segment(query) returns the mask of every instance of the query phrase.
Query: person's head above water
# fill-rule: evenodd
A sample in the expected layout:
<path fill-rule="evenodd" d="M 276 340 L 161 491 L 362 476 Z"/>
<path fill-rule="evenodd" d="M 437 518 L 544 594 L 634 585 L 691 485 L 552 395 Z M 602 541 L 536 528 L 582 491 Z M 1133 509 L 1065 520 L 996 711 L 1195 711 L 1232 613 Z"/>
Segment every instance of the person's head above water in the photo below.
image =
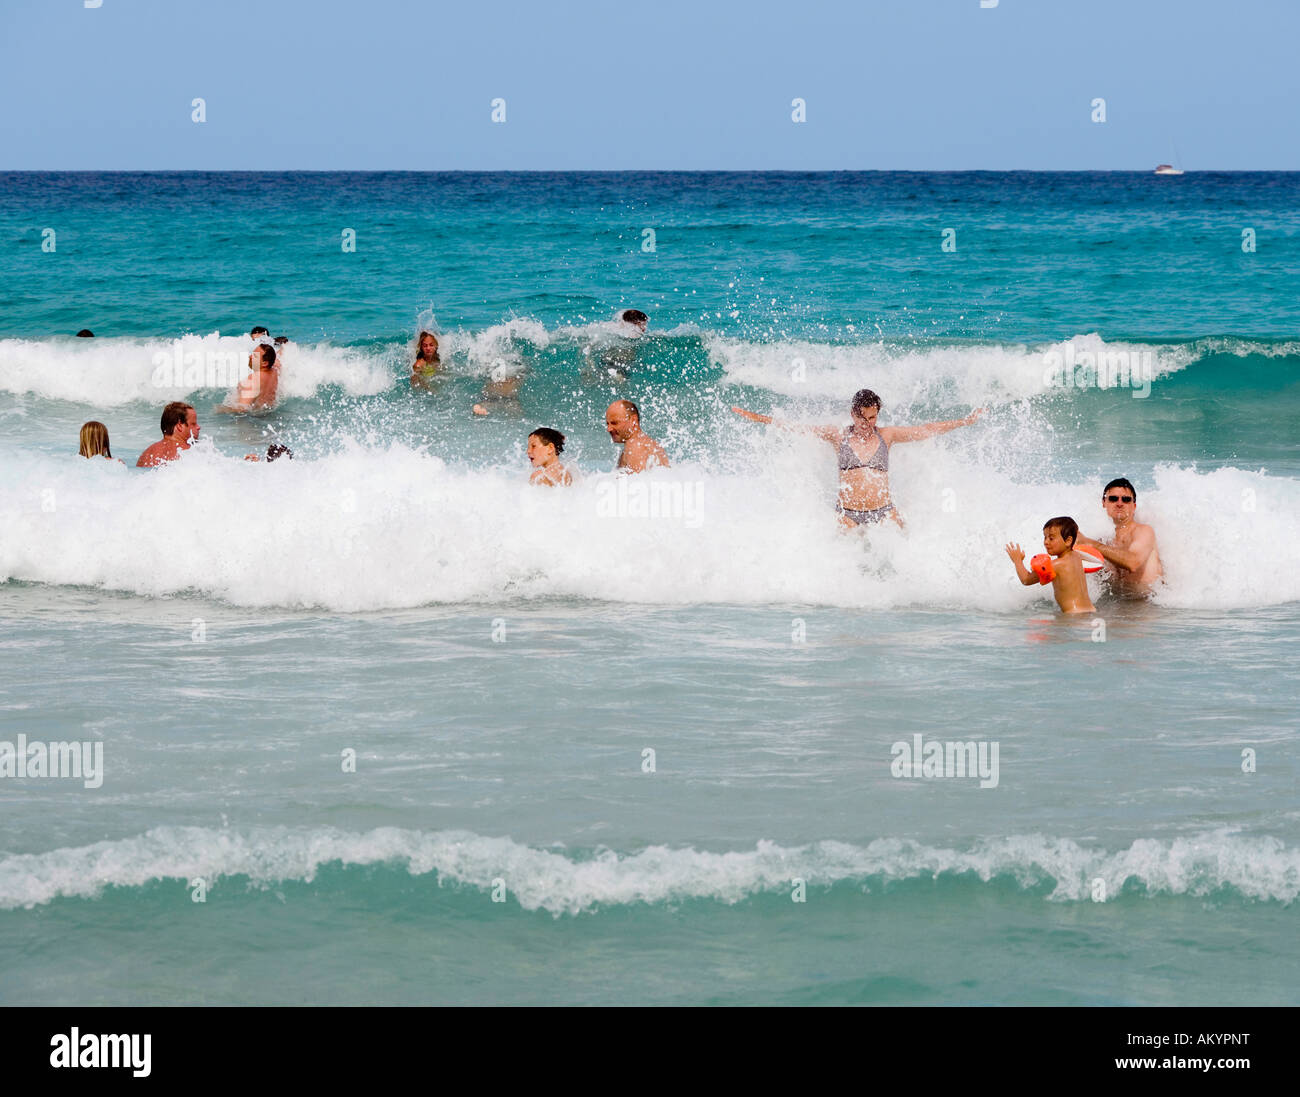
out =
<path fill-rule="evenodd" d="M 269 338 L 269 332 L 267 328 L 259 326 L 254 326 L 250 332 L 250 338 L 256 342 Z"/>
<path fill-rule="evenodd" d="M 289 341 L 288 337 L 282 336 L 278 336 L 273 339 L 273 344 L 278 348 Z"/>
<path fill-rule="evenodd" d="M 79 452 L 82 457 L 102 456 L 111 458 L 108 429 L 103 423 L 96 421 L 88 421 L 81 427 L 79 441 Z"/>
<path fill-rule="evenodd" d="M 648 315 L 639 309 L 625 309 L 620 314 L 619 319 L 624 322 L 639 328 L 640 331 L 645 332 L 648 324 Z"/>
<path fill-rule="evenodd" d="M 1059 556 L 1073 548 L 1078 535 L 1078 526 L 1074 519 L 1068 516 L 1050 518 L 1044 525 L 1044 549 L 1053 556 Z"/>
<path fill-rule="evenodd" d="M 1102 491 L 1103 509 L 1118 527 L 1133 522 L 1135 514 L 1137 494 L 1136 490 L 1128 479 L 1120 477 L 1111 480 Z"/>
<path fill-rule="evenodd" d="M 266 343 L 261 343 L 255 349 L 253 353 L 254 357 L 260 355 L 260 367 L 265 370 L 273 368 L 276 361 L 276 351 L 273 345 Z"/>
<path fill-rule="evenodd" d="M 428 331 L 421 331 L 417 338 L 417 361 L 439 362 L 439 342 L 436 336 Z"/>
<path fill-rule="evenodd" d="M 528 457 L 533 465 L 543 465 L 563 452 L 565 441 L 565 435 L 559 431 L 552 428 L 540 427 L 529 434 L 528 441 Z"/>
<path fill-rule="evenodd" d="M 163 435 L 167 437 L 174 437 L 182 441 L 189 441 L 197 438 L 200 430 L 195 409 L 187 403 L 176 401 L 166 404 L 161 417 L 161 427 Z"/>
<path fill-rule="evenodd" d="M 1136 505 L 1137 491 L 1128 479 L 1120 477 L 1110 481 L 1103 490 L 1103 502 Z M 1109 498 L 1113 494 L 1119 497 L 1114 499 Z M 1128 495 L 1129 499 L 1123 499 L 1124 495 Z"/>
<path fill-rule="evenodd" d="M 277 460 L 279 457 L 284 456 L 292 460 L 293 456 L 292 452 L 288 446 L 280 443 L 272 443 L 268 448 L 266 452 L 266 461 L 271 462 Z"/>
<path fill-rule="evenodd" d="M 76 333 L 76 337 L 81 338 L 93 338 L 93 332 L 88 329 L 82 329 Z"/>
<path fill-rule="evenodd" d="M 874 429 L 877 418 L 882 405 L 880 397 L 873 391 L 869 389 L 863 389 L 854 394 L 851 404 L 851 413 L 855 422 L 868 429 Z"/>
<path fill-rule="evenodd" d="M 626 399 L 615 400 L 608 408 L 605 419 L 607 432 L 615 443 L 624 443 L 640 431 L 640 413 L 636 404 Z"/>

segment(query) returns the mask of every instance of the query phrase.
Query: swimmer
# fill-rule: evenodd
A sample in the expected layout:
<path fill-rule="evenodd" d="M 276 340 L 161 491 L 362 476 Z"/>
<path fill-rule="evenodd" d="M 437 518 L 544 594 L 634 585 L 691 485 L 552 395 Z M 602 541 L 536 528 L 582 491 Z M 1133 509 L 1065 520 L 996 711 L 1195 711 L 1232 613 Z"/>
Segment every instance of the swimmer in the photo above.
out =
<path fill-rule="evenodd" d="M 119 459 L 113 458 L 110 449 L 109 434 L 106 426 L 98 421 L 87 421 L 80 430 L 79 443 L 79 453 L 81 457 L 89 458 L 97 456 L 110 460 L 117 460 L 121 464 L 125 464 Z"/>
<path fill-rule="evenodd" d="M 430 379 L 441 370 L 441 362 L 439 352 L 439 341 L 433 333 L 421 330 L 417 338 L 417 353 L 411 368 L 410 384 L 414 387 L 425 387 Z"/>
<path fill-rule="evenodd" d="M 565 436 L 556 429 L 541 427 L 531 433 L 528 438 L 528 458 L 535 468 L 530 477 L 530 483 L 548 486 L 569 486 L 573 483 L 571 473 L 558 459 L 564 448 Z"/>
<path fill-rule="evenodd" d="M 1056 601 L 1064 614 L 1096 613 L 1087 588 L 1082 554 L 1075 550 L 1078 533 L 1077 523 L 1070 517 L 1065 516 L 1049 519 L 1044 526 L 1043 546 L 1052 558 L 1049 571 Z M 1024 553 L 1018 544 L 1010 543 L 1005 546 L 1005 550 L 1012 561 L 1022 584 L 1028 586 L 1040 584 L 1041 579 L 1024 565 Z"/>
<path fill-rule="evenodd" d="M 642 431 L 639 408 L 631 400 L 621 399 L 613 402 L 607 410 L 605 421 L 607 433 L 615 443 L 624 446 L 616 466 L 617 470 L 633 473 L 645 471 L 655 466 L 668 467 L 669 463 L 666 453 L 661 445 Z"/>
<path fill-rule="evenodd" d="M 177 401 L 168 404 L 163 410 L 161 418 L 162 439 L 148 447 L 141 455 L 137 462 L 137 467 L 156 467 L 176 459 L 198 439 L 200 429 L 196 412 L 192 405 Z"/>
<path fill-rule="evenodd" d="M 248 363 L 250 372 L 239 384 L 231 403 L 220 405 L 214 410 L 218 413 L 235 414 L 268 409 L 274 405 L 278 391 L 279 370 L 275 347 L 269 343 L 260 343 L 255 346 Z"/>
<path fill-rule="evenodd" d="M 88 329 L 82 329 L 76 333 L 76 337 L 81 338 L 93 338 L 94 336 L 93 332 Z"/>
<path fill-rule="evenodd" d="M 636 328 L 643 334 L 646 332 L 648 324 L 648 316 L 643 311 L 635 309 L 625 309 L 619 315 L 619 320 Z"/>
<path fill-rule="evenodd" d="M 282 456 L 286 456 L 292 460 L 293 456 L 292 452 L 287 445 L 279 443 L 273 443 L 268 446 L 265 457 L 266 462 L 273 462 Z M 263 460 L 256 452 L 245 455 L 244 460 L 256 462 Z"/>
<path fill-rule="evenodd" d="M 1117 478 L 1108 483 L 1102 493 L 1103 508 L 1114 523 L 1114 534 L 1110 542 L 1100 542 L 1080 534 L 1078 543 L 1096 548 L 1108 563 L 1107 574 L 1116 593 L 1131 597 L 1141 598 L 1150 594 L 1152 585 L 1164 576 L 1152 526 L 1136 522 L 1136 490 L 1127 478 Z"/>
<path fill-rule="evenodd" d="M 251 329 L 249 335 L 254 345 L 262 343 L 270 342 L 269 332 L 267 328 L 260 326 L 256 326 Z"/>
<path fill-rule="evenodd" d="M 781 428 L 806 431 L 838 448 L 839 490 L 836 508 L 841 526 L 847 530 L 892 519 L 902 529 L 903 523 L 891 499 L 889 487 L 889 451 L 892 444 L 924 440 L 973 423 L 986 410 L 980 407 L 963 419 L 933 422 L 910 427 L 876 427 L 882 400 L 872 391 L 864 388 L 856 393 L 851 404 L 852 425 L 842 430 L 838 426 L 802 427 L 736 407 L 730 409 L 742 417 Z"/>

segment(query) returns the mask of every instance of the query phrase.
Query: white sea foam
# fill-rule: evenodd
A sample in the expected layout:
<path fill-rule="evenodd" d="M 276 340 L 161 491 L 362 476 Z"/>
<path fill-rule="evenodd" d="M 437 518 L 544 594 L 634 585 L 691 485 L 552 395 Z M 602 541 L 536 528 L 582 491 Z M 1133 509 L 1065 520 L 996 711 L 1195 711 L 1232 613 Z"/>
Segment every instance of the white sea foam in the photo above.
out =
<path fill-rule="evenodd" d="M 732 904 L 763 892 L 788 892 L 797 877 L 810 889 L 854 881 L 869 888 L 884 882 L 970 874 L 983 881 L 1009 877 L 1023 887 L 1051 886 L 1050 898 L 1059 901 L 1113 901 L 1134 883 L 1155 894 L 1203 896 L 1227 888 L 1248 899 L 1291 903 L 1300 893 L 1300 852 L 1271 837 L 1247 837 L 1221 831 L 1168 840 L 1142 839 L 1117 852 L 1086 847 L 1066 838 L 1023 835 L 983 841 L 966 851 L 889 838 L 862 846 L 831 840 L 788 848 L 762 840 L 752 850 L 715 852 L 655 845 L 631 854 L 602 849 L 582 858 L 463 831 L 424 832 L 390 827 L 357 834 L 333 829 L 258 828 L 248 831 L 168 826 L 129 838 L 0 859 L 0 909 L 29 908 L 63 897 L 94 898 L 107 887 L 138 887 L 160 880 L 203 878 L 208 888 L 220 888 L 229 877 L 244 877 L 256 885 L 312 880 L 324 866 L 398 865 L 415 875 L 437 874 L 438 880 L 489 891 L 498 886 L 525 909 L 573 915 L 593 908 L 706 899 Z"/>
<path fill-rule="evenodd" d="M 105 338 L 70 340 L 0 339 L 0 391 L 108 408 L 141 401 L 160 406 L 202 390 L 233 388 L 244 371 L 251 346 L 249 337 L 213 335 L 188 335 L 172 340 Z M 280 397 L 310 397 L 326 386 L 338 386 L 353 396 L 374 395 L 392 387 L 395 375 L 393 361 L 357 349 L 290 342 L 283 351 L 280 385 Z M 232 368 L 240 374 L 231 380 Z"/>
<path fill-rule="evenodd" d="M 250 463 L 215 453 L 206 439 L 179 461 L 151 472 L 77 457 L 14 453 L 0 491 L 0 579 L 93 586 L 151 596 L 194 591 L 239 606 L 307 606 L 356 612 L 441 603 L 488 603 L 510 597 L 589 598 L 628 603 L 792 603 L 868 607 L 930 606 L 1007 612 L 1047 602 L 1049 590 L 1021 588 L 1001 547 L 1011 539 L 1036 553 L 1046 516 L 1071 513 L 1093 537 L 1109 532 L 1096 481 L 1026 483 L 949 437 L 893 448 L 892 491 L 908 524 L 905 532 L 887 522 L 863 536 L 841 534 L 833 510 L 836 473 L 824 442 L 753 428 L 754 464 L 737 474 L 684 463 L 629 479 L 606 472 L 589 474 L 570 490 L 547 490 L 527 485 L 526 470 L 468 469 L 398 445 L 379 450 L 354 446 L 324 459 Z M 1300 601 L 1300 483 L 1232 468 L 1206 473 L 1171 465 L 1156 469 L 1156 489 L 1141 493 L 1139 517 L 1155 524 L 1169 582 L 1157 599 L 1170 605 L 1221 609 Z"/>
<path fill-rule="evenodd" d="M 759 343 L 684 327 L 654 337 L 700 338 L 709 357 L 735 383 L 761 387 L 787 397 L 843 402 L 861 387 L 871 387 L 887 397 L 891 410 L 907 411 L 940 403 L 971 405 L 1055 396 L 1060 390 L 1044 382 L 1051 353 L 1150 356 L 1155 379 L 1165 377 L 1210 354 L 1251 355 L 1274 358 L 1300 355 L 1300 343 L 1263 343 L 1232 337 L 1212 337 L 1185 343 L 1153 345 L 1103 341 L 1095 332 L 1046 345 L 994 344 L 820 343 L 795 339 Z M 46 340 L 0 339 L 0 391 L 109 408 L 139 401 L 157 405 L 206 389 L 227 387 L 204 379 L 202 366 L 232 360 L 243 370 L 250 348 L 248 336 L 215 333 L 168 340 L 121 337 Z M 572 343 L 590 353 L 611 345 L 627 345 L 641 337 L 628 325 L 612 320 L 550 330 L 536 320 L 518 317 L 480 330 L 452 330 L 439 333 L 441 356 L 453 371 L 503 380 L 526 370 L 526 355 L 560 342 Z M 326 386 L 337 386 L 353 396 L 378 395 L 406 376 L 414 339 L 365 348 L 337 347 L 327 343 L 289 343 L 285 349 L 280 381 L 283 396 L 309 398 Z M 179 369 L 160 370 L 159 363 L 179 355 Z"/>
<path fill-rule="evenodd" d="M 1207 351 L 1196 344 L 1155 345 L 1107 342 L 1094 332 L 1053 344 L 966 344 L 909 346 L 896 343 L 827 344 L 795 340 L 758 344 L 719 335 L 705 339 L 710 358 L 736 383 L 765 388 L 784 396 L 845 402 L 860 388 L 870 388 L 887 397 L 891 409 L 908 410 L 937 403 L 976 405 L 1054 395 L 1059 386 L 1047 383 L 1052 354 L 1121 356 L 1138 363 L 1149 353 L 1153 377 L 1159 378 L 1183 369 Z M 1226 344 L 1218 352 L 1231 353 Z"/>

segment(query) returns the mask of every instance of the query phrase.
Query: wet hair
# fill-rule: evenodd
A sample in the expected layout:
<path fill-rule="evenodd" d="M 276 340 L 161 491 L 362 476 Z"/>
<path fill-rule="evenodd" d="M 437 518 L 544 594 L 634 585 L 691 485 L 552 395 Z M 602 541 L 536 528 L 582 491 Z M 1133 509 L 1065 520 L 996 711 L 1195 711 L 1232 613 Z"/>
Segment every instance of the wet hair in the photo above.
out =
<path fill-rule="evenodd" d="M 530 433 L 529 437 L 537 436 L 545 443 L 554 446 L 557 455 L 563 452 L 565 441 L 565 435 L 553 428 L 539 427 Z"/>
<path fill-rule="evenodd" d="M 852 399 L 851 411 L 855 413 L 863 409 L 872 408 L 880 409 L 882 405 L 880 397 L 873 391 L 869 389 L 862 389 L 857 392 Z"/>
<path fill-rule="evenodd" d="M 166 405 L 161 415 L 161 428 L 164 436 L 170 436 L 176 425 L 187 422 L 188 412 L 194 410 L 193 406 L 185 402 L 175 401 Z"/>
<path fill-rule="evenodd" d="M 1078 526 L 1073 518 L 1066 516 L 1060 516 L 1048 520 L 1043 527 L 1044 532 L 1055 527 L 1064 541 L 1072 543 L 1077 540 L 1078 532 Z"/>
<path fill-rule="evenodd" d="M 277 347 L 288 342 L 289 341 L 288 337 L 282 336 L 276 336 L 273 341 Z"/>
<path fill-rule="evenodd" d="M 421 345 L 426 337 L 433 339 L 435 344 L 434 357 L 435 360 L 440 358 L 440 341 L 435 333 L 425 330 L 421 330 L 416 339 L 416 361 L 420 361 L 424 360 L 422 357 Z"/>
<path fill-rule="evenodd" d="M 93 332 L 88 329 L 82 329 L 76 333 L 76 337 L 81 338 L 93 338 Z"/>
<path fill-rule="evenodd" d="M 626 322 L 636 324 L 641 324 L 648 323 L 648 318 L 647 314 L 640 310 L 634 309 L 627 309 L 622 312 L 621 319 Z"/>
<path fill-rule="evenodd" d="M 88 421 L 80 428 L 79 447 L 79 452 L 82 457 L 90 457 L 97 456 L 112 457 L 109 442 L 109 434 L 107 428 L 103 423 L 96 421 Z"/>
<path fill-rule="evenodd" d="M 261 326 L 256 326 L 251 329 L 250 334 L 251 337 L 256 337 L 260 335 L 269 335 L 268 329 Z"/>
<path fill-rule="evenodd" d="M 268 448 L 266 454 L 266 460 L 269 462 L 274 461 L 282 456 L 286 456 L 290 459 L 293 459 L 293 454 L 288 446 L 280 443 L 272 443 Z"/>
<path fill-rule="evenodd" d="M 1102 492 L 1103 498 L 1114 488 L 1120 488 L 1127 489 L 1133 496 L 1134 504 L 1137 500 L 1137 492 L 1129 480 L 1121 477 L 1111 480 L 1105 487 Z"/>
<path fill-rule="evenodd" d="M 263 356 L 262 368 L 274 366 L 276 359 L 276 352 L 274 346 L 270 344 L 264 343 L 260 345 Z"/>

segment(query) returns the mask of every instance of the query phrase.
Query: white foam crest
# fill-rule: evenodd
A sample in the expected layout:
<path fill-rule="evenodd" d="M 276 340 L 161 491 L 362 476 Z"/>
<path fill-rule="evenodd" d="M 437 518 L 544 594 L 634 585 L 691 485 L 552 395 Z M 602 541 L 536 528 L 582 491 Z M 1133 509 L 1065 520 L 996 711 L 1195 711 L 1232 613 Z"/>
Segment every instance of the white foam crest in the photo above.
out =
<path fill-rule="evenodd" d="M 519 344 L 528 344 L 535 348 L 544 348 L 552 341 L 552 335 L 541 322 L 525 318 L 516 317 L 503 323 L 491 326 L 479 332 L 459 330 L 448 333 L 440 345 L 443 360 L 450 360 L 453 355 L 466 363 L 471 374 L 487 376 L 497 381 L 520 375 L 525 367 Z"/>
<path fill-rule="evenodd" d="M 0 489 L 0 579 L 96 586 L 148 596 L 195 592 L 241 606 L 319 607 L 348 612 L 448 603 L 490 603 L 513 597 L 590 598 L 625 603 L 806 604 L 869 607 L 925 606 L 1004 612 L 1051 608 L 1050 589 L 1020 587 L 1002 546 L 1017 540 L 1031 556 L 1039 550 L 1043 520 L 1057 514 L 1072 514 L 1094 538 L 1110 534 L 1095 481 L 1024 484 L 979 457 L 998 435 L 964 444 L 945 438 L 893 448 L 892 490 L 908 529 L 884 523 L 863 536 L 842 534 L 833 511 L 836 473 L 825 442 L 771 432 L 751 440 L 771 443 L 743 473 L 722 473 L 686 463 L 634 477 L 593 472 L 567 490 L 529 486 L 526 468 L 469 469 L 396 444 L 384 450 L 357 447 L 321 459 L 252 463 L 215 454 L 207 440 L 168 467 L 143 471 L 77 457 L 15 453 Z M 1154 523 L 1169 582 L 1157 597 L 1171 605 L 1220 609 L 1300 601 L 1300 483 L 1251 471 L 1160 468 L 1155 489 L 1141 493 L 1139 519 Z"/>
<path fill-rule="evenodd" d="M 717 852 L 659 846 L 622 854 L 605 848 L 583 858 L 463 831 L 423 832 L 391 827 L 357 833 L 328 828 L 255 828 L 247 832 L 196 827 L 162 827 L 137 836 L 41 853 L 0 856 L 0 909 L 32 908 L 60 897 L 95 898 L 107 887 L 139 887 L 159 880 L 204 878 L 209 888 L 220 888 L 224 878 L 243 877 L 262 887 L 289 881 L 311 882 L 324 866 L 402 865 L 413 875 L 437 874 L 438 880 L 490 891 L 498 879 L 524 909 L 574 915 L 594 908 L 707 899 L 733 904 L 758 893 L 787 892 L 796 876 L 813 888 L 858 881 L 870 889 L 873 883 L 971 874 L 984 882 L 1010 877 L 1022 887 L 1054 886 L 1049 898 L 1058 901 L 1114 901 L 1128 884 L 1140 884 L 1150 894 L 1203 896 L 1228 887 L 1247 899 L 1291 903 L 1300 893 L 1300 852 L 1273 838 L 1241 836 L 1219 831 L 1165 841 L 1142 838 L 1119 852 L 1087 848 L 1070 839 L 1028 834 L 985 840 L 964 851 L 890 838 L 859 846 L 831 839 L 789 848 L 761 839 L 753 850 Z M 1106 883 L 1104 896 L 1094 888 L 1098 878 Z"/>
<path fill-rule="evenodd" d="M 705 344 L 712 361 L 725 371 L 731 382 L 764 388 L 784 396 L 846 403 L 858 389 L 869 388 L 879 393 L 891 409 L 909 409 L 943 403 L 977 406 L 1057 394 L 1061 385 L 1050 383 L 1052 354 L 1091 355 L 1127 355 L 1124 361 L 1138 364 L 1148 352 L 1154 379 L 1182 369 L 1201 355 L 1192 344 L 1155 345 L 1105 341 L 1093 332 L 1054 344 L 958 345 L 907 346 L 894 343 L 827 344 L 795 340 L 759 344 L 723 336 L 706 336 Z"/>
<path fill-rule="evenodd" d="M 246 372 L 252 344 L 248 336 L 211 335 L 188 335 L 172 340 L 109 338 L 61 340 L 0 339 L 0 391 L 67 401 L 94 407 L 118 407 L 138 400 L 157 405 L 187 397 L 201 390 L 232 390 Z M 337 385 L 356 396 L 375 395 L 393 386 L 395 373 L 392 361 L 352 348 L 290 342 L 283 347 L 280 380 L 280 397 L 312 397 L 322 386 Z"/>

